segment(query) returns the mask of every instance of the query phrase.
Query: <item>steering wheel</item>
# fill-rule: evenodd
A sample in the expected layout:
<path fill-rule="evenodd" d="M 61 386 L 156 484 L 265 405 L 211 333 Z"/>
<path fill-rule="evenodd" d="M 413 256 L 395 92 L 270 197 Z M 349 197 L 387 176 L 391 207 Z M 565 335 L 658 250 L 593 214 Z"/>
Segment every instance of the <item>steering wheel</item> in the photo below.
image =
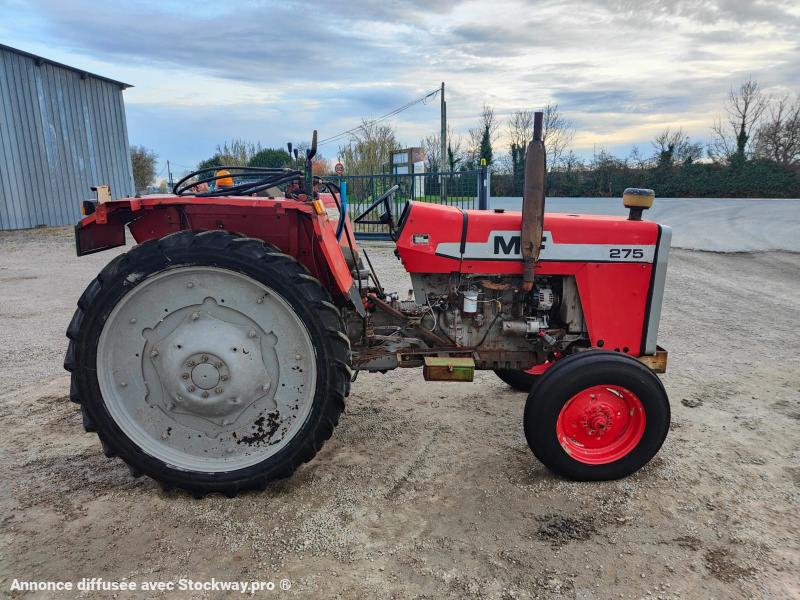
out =
<path fill-rule="evenodd" d="M 395 225 L 391 207 L 391 201 L 398 190 L 400 186 L 395 184 L 380 196 L 365 210 L 352 221 L 355 223 L 381 225 L 388 225 L 390 231 L 393 235 Z M 384 211 L 377 220 L 366 220 L 366 216 L 374 210 L 383 203 Z"/>

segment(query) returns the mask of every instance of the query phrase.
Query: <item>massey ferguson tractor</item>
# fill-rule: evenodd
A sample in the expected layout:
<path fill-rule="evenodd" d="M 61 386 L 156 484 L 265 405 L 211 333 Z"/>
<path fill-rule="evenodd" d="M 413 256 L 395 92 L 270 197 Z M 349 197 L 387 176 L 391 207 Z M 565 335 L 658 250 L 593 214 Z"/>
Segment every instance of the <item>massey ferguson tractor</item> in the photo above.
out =
<path fill-rule="evenodd" d="M 178 182 L 171 194 L 82 203 L 85 216 L 75 227 L 78 256 L 125 245 L 125 226 L 138 244 L 113 259 L 85 289 L 69 327 L 65 368 L 71 372 L 71 399 L 80 405 L 85 431 L 97 433 L 106 456 L 124 459 L 134 476 L 149 475 L 167 489 L 181 488 L 198 497 L 215 491 L 231 496 L 289 476 L 303 463 L 312 459 L 333 432 L 358 371 L 384 372 L 397 368 L 422 367 L 425 380 L 470 382 L 476 369 L 491 370 L 513 388 L 528 393 L 522 426 L 533 454 L 553 472 L 578 481 L 621 478 L 643 467 L 658 451 L 669 429 L 670 409 L 665 389 L 655 374 L 666 370 L 666 352 L 656 345 L 671 235 L 670 228 L 640 218 L 655 197 L 651 190 L 629 189 L 623 194 L 629 217 L 544 214 L 545 153 L 541 133 L 541 113 L 536 114 L 534 136 L 527 149 L 522 212 L 464 210 L 455 206 L 408 201 L 398 219 L 392 212 L 392 187 L 352 221 L 384 224 L 397 245 L 395 253 L 410 275 L 414 293 L 406 299 L 384 289 L 365 252 L 357 246 L 342 191 L 333 181 L 311 175 L 316 133 L 302 170 L 228 167 L 195 172 Z"/>

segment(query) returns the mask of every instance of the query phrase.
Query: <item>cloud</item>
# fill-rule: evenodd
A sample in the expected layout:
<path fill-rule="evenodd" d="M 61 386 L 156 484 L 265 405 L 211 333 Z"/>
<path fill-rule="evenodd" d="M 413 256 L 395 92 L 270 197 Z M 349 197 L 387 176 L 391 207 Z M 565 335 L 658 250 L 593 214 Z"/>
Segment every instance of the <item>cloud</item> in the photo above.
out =
<path fill-rule="evenodd" d="M 490 3 L 429 0 L 250 1 L 236 5 L 204 0 L 137 0 L 105 2 L 43 0 L 38 3 L 10 2 L 0 29 L 4 40 L 53 58 L 135 84 L 126 94 L 130 138 L 180 163 L 195 164 L 224 140 L 239 136 L 269 145 L 304 141 L 315 126 L 323 137 L 351 128 L 362 119 L 381 115 L 447 82 L 448 117 L 458 134 L 476 125 L 482 103 L 491 104 L 501 119 L 518 109 L 534 109 L 555 101 L 578 128 L 576 151 L 590 152 L 594 143 L 612 148 L 637 143 L 649 146 L 648 136 L 659 127 L 687 125 L 693 137 L 704 137 L 729 88 L 752 74 L 768 91 L 789 92 L 800 82 L 800 8 L 795 0 L 545 0 L 494 0 Z M 438 99 L 396 117 L 399 140 L 410 145 L 438 129 Z M 502 125 L 498 145 L 504 145 Z"/>
<path fill-rule="evenodd" d="M 358 79 L 391 68 L 403 68 L 405 59 L 403 54 L 383 49 L 379 38 L 349 28 L 346 18 L 322 4 L 307 2 L 290 2 L 231 9 L 219 14 L 194 11 L 189 3 L 182 12 L 174 12 L 154 3 L 99 4 L 80 1 L 67 3 L 52 1 L 46 4 L 46 24 L 49 35 L 84 52 L 113 56 L 143 64 L 176 66 L 203 72 L 222 78 L 269 84 L 293 80 L 309 80 L 334 77 L 346 80 Z"/>

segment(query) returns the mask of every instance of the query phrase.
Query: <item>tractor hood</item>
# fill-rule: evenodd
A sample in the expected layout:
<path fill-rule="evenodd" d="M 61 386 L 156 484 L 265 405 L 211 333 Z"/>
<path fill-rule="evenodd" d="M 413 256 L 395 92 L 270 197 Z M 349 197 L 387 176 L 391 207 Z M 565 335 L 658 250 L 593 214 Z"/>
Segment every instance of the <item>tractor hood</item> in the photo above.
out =
<path fill-rule="evenodd" d="M 493 274 L 522 274 L 521 232 L 522 218 L 521 212 L 463 210 L 456 207 L 425 203 L 411 202 L 403 217 L 397 239 L 398 254 L 407 270 L 412 273 L 448 273 L 453 272 Z M 549 213 L 544 218 L 541 250 L 537 266 L 537 272 L 547 263 L 579 262 L 586 263 L 639 263 L 650 264 L 654 262 L 661 228 L 658 224 L 647 221 L 631 221 L 624 217 Z"/>

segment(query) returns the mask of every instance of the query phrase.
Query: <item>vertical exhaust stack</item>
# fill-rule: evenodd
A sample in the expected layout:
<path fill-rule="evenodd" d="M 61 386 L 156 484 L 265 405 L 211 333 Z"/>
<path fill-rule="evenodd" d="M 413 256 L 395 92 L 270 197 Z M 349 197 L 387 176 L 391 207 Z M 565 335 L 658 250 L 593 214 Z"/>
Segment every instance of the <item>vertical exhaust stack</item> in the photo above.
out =
<path fill-rule="evenodd" d="M 543 112 L 535 112 L 533 138 L 527 146 L 525 164 L 522 209 L 521 240 L 521 250 L 523 261 L 523 278 L 522 291 L 527 292 L 532 291 L 534 279 L 534 268 L 539 256 L 542 241 L 545 195 L 546 157 L 542 134 Z"/>

